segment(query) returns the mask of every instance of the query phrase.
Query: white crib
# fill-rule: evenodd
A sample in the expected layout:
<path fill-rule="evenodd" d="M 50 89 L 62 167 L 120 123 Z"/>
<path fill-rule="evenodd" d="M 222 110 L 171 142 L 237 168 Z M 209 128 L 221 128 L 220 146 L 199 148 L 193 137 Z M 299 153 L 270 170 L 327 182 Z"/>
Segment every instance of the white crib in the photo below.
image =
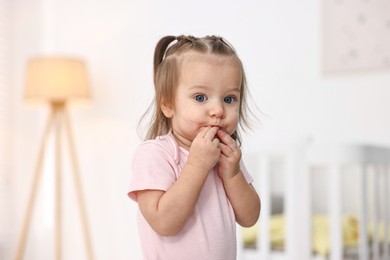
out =
<path fill-rule="evenodd" d="M 255 186 L 261 197 L 262 205 L 260 220 L 256 228 L 257 234 L 254 247 L 246 248 L 243 242 L 242 232 L 238 231 L 238 260 L 262 259 L 267 260 L 294 260 L 325 259 L 338 260 L 342 259 L 381 260 L 390 260 L 389 245 L 389 232 L 390 215 L 389 211 L 390 201 L 389 193 L 390 169 L 390 148 L 386 148 L 374 146 L 343 144 L 320 144 L 308 139 L 304 139 L 294 142 L 272 143 L 265 143 L 254 153 L 245 154 L 247 167 L 255 177 Z M 283 200 L 283 212 L 285 227 L 284 246 L 283 250 L 273 250 L 271 246 L 271 239 L 269 229 L 271 221 L 272 199 L 271 184 L 275 174 L 275 167 L 283 176 L 282 194 Z M 324 204 L 322 208 L 327 217 L 329 225 L 329 249 L 326 254 L 320 255 L 313 253 L 312 236 L 312 220 L 313 210 L 316 206 L 315 201 L 320 201 Z M 351 204 L 356 204 L 355 213 L 358 225 L 358 241 L 355 247 L 345 249 L 344 244 L 342 218 L 346 208 L 351 208 Z M 315 194 L 325 186 L 326 195 L 322 200 L 318 200 Z M 320 172 L 323 179 L 319 184 L 314 181 Z M 369 223 L 371 228 L 368 232 Z"/>

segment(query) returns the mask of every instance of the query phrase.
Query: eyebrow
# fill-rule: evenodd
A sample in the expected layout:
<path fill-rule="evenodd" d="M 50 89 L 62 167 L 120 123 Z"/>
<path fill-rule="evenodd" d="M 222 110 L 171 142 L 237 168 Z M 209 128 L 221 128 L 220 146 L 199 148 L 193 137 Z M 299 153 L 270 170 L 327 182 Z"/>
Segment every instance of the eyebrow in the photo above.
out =
<path fill-rule="evenodd" d="M 208 89 L 211 87 L 204 85 L 194 85 L 190 87 L 189 86 L 189 90 L 198 89 Z M 240 86 L 236 86 L 228 88 L 227 87 L 227 91 L 230 92 L 230 91 L 235 92 L 240 92 Z"/>

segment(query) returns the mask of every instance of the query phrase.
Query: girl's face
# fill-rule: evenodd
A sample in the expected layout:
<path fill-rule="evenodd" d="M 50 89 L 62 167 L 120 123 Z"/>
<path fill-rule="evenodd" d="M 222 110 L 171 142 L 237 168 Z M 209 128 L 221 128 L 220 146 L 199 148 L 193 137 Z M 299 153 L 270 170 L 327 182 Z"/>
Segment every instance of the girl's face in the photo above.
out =
<path fill-rule="evenodd" d="M 189 149 L 193 140 L 202 128 L 210 126 L 217 126 L 230 135 L 234 133 L 237 127 L 239 119 L 240 97 L 240 89 L 242 76 L 240 68 L 235 58 L 231 57 L 212 55 L 204 55 L 196 53 L 189 53 L 182 59 L 179 75 L 180 75 L 173 106 L 169 105 L 161 106 L 166 117 L 171 118 L 172 131 L 180 146 Z"/>

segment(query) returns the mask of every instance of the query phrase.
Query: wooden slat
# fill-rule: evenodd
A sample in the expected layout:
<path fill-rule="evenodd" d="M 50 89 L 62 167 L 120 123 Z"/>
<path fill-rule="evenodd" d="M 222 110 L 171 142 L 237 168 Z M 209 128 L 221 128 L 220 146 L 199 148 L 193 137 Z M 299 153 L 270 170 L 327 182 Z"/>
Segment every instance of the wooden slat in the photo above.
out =
<path fill-rule="evenodd" d="M 381 259 L 390 259 L 389 244 L 390 244 L 389 231 L 389 227 L 390 209 L 390 197 L 389 199 L 390 193 L 389 191 L 390 187 L 390 183 L 389 185 L 390 177 L 390 164 L 386 164 L 384 171 L 384 181 L 383 179 L 384 184 L 383 209 L 384 236 L 383 251 L 383 258 Z"/>
<path fill-rule="evenodd" d="M 286 187 L 285 193 L 286 213 L 285 211 L 286 223 L 285 246 L 287 255 L 287 259 L 311 259 L 311 233 L 312 229 L 311 220 L 311 207 L 310 184 L 310 180 L 307 162 L 306 151 L 307 153 L 307 143 L 304 141 L 300 141 L 293 145 L 291 152 L 288 156 L 286 171 L 285 187 Z M 297 237 L 299 233 L 299 240 Z"/>
<path fill-rule="evenodd" d="M 270 160 L 269 156 L 265 155 L 261 156 L 258 162 L 259 176 L 260 183 L 259 184 L 261 196 L 262 204 L 260 221 L 257 232 L 258 236 L 256 248 L 260 249 L 261 259 L 269 259 L 270 255 L 271 246 L 270 237 L 270 229 L 271 207 L 271 192 L 270 185 L 271 187 L 270 177 Z"/>
<path fill-rule="evenodd" d="M 380 209 L 380 205 L 381 197 L 380 195 L 381 191 L 380 184 L 379 186 L 382 170 L 380 166 L 381 165 L 375 165 L 373 168 L 373 190 L 374 202 L 372 203 L 373 209 L 373 245 L 372 243 L 373 251 L 373 260 L 379 260 L 380 258 L 380 253 L 379 236 L 379 232 L 380 214 L 381 216 Z"/>
<path fill-rule="evenodd" d="M 342 214 L 341 195 L 341 165 L 333 164 L 328 166 L 329 172 L 329 187 L 328 191 L 329 195 L 329 210 L 330 232 L 330 260 L 341 260 L 343 251 L 342 238 L 342 231 L 341 218 Z"/>
<path fill-rule="evenodd" d="M 368 246 L 367 225 L 367 218 L 368 218 L 367 214 L 368 204 L 367 199 L 368 195 L 367 184 L 367 179 L 368 169 L 367 165 L 363 164 L 361 168 L 360 176 L 361 186 L 360 197 L 361 205 L 360 203 L 359 218 L 359 260 L 368 260 Z"/>

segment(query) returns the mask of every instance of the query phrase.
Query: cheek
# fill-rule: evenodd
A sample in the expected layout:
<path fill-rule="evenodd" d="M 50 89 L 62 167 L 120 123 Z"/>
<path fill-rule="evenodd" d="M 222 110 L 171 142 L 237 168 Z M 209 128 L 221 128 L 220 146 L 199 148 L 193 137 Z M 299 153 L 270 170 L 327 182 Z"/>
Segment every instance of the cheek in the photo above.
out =
<path fill-rule="evenodd" d="M 190 105 L 187 104 L 187 106 L 183 106 L 179 109 L 177 111 L 177 116 L 183 119 L 190 121 L 195 121 L 197 122 L 205 119 L 205 116 L 199 108 L 195 108 Z"/>
<path fill-rule="evenodd" d="M 225 130 L 229 135 L 233 134 L 236 130 L 239 122 L 239 116 L 237 115 L 238 116 L 233 116 L 229 121 L 229 123 L 226 130 Z"/>
<path fill-rule="evenodd" d="M 176 118 L 175 119 L 183 124 L 184 123 L 188 124 L 188 127 L 192 127 L 195 125 L 203 124 L 201 123 L 203 122 L 205 117 L 198 114 L 189 109 L 187 109 L 179 112 L 175 114 Z"/>

